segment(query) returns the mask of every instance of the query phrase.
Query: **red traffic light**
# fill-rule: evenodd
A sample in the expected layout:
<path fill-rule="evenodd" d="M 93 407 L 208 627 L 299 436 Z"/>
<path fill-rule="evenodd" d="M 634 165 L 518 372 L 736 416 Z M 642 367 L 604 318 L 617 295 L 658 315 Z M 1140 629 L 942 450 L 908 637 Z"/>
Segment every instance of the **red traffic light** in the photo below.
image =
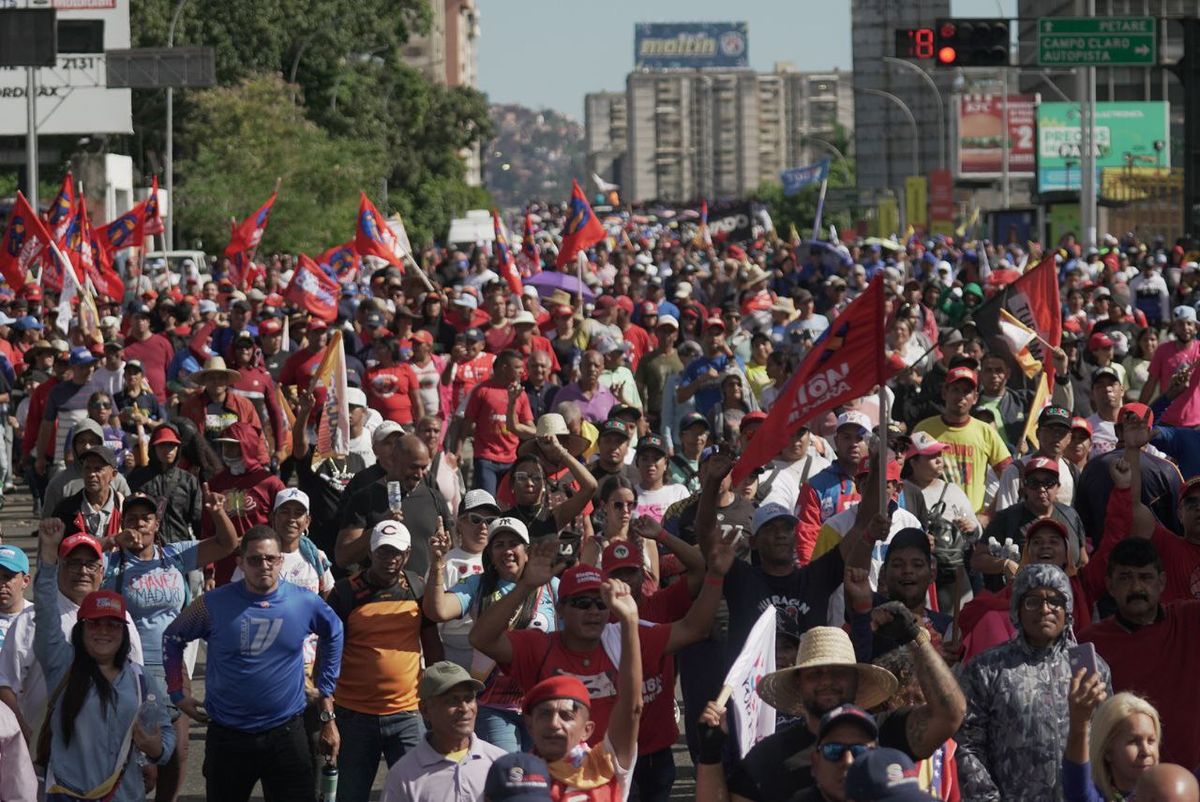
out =
<path fill-rule="evenodd" d="M 943 46 L 937 50 L 937 59 L 940 64 L 951 64 L 955 63 L 957 56 L 955 48 L 948 46 Z"/>
<path fill-rule="evenodd" d="M 939 32 L 939 37 L 948 39 L 956 36 L 956 25 L 952 22 L 944 22 L 940 25 Z"/>

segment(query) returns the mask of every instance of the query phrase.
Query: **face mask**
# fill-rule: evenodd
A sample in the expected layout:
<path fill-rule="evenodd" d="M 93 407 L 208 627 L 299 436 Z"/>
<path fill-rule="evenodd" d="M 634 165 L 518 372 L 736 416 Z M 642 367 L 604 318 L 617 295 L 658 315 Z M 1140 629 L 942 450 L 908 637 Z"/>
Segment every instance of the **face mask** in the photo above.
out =
<path fill-rule="evenodd" d="M 246 466 L 243 459 L 240 458 L 235 460 L 225 460 L 227 466 L 230 472 L 234 475 L 243 475 L 246 471 Z"/>

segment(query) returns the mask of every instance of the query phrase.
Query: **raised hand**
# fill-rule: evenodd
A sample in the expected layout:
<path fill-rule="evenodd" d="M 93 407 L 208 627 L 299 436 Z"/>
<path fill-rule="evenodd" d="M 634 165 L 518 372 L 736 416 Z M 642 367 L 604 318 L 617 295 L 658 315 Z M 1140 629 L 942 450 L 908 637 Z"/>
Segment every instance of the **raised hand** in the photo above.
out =
<path fill-rule="evenodd" d="M 515 381 L 507 386 L 508 399 L 510 403 L 514 403 L 518 401 L 520 396 L 523 392 L 523 389 L 519 381 Z"/>
<path fill-rule="evenodd" d="M 568 454 L 565 448 L 556 436 L 550 435 L 546 435 L 537 437 L 537 443 L 543 457 L 555 464 L 562 464 L 566 461 Z"/>
<path fill-rule="evenodd" d="M 705 464 L 707 468 L 706 475 L 710 481 L 718 483 L 731 473 L 736 458 L 732 451 L 721 447 L 717 452 L 711 455 Z"/>
<path fill-rule="evenodd" d="M 1125 490 L 1130 489 L 1132 482 L 1132 473 L 1130 463 L 1122 457 L 1109 463 L 1109 472 L 1115 488 Z"/>
<path fill-rule="evenodd" d="M 440 515 L 438 518 L 438 527 L 430 541 L 430 549 L 432 558 L 434 563 L 441 564 L 451 547 L 451 539 L 444 526 L 444 520 Z"/>
<path fill-rule="evenodd" d="M 1081 668 L 1073 675 L 1068 696 L 1069 708 L 1069 715 L 1071 726 L 1077 728 L 1089 722 L 1096 707 L 1106 699 L 1107 693 L 1105 685 L 1099 674 L 1088 674 L 1087 670 Z"/>
<path fill-rule="evenodd" d="M 843 584 L 846 597 L 851 609 L 857 611 L 863 611 L 870 610 L 874 605 L 873 594 L 869 582 L 869 569 L 847 566 L 844 571 Z"/>
<path fill-rule="evenodd" d="M 663 529 L 660 523 L 650 516 L 642 515 L 633 519 L 630 526 L 631 533 L 639 537 L 657 541 Z"/>
<path fill-rule="evenodd" d="M 202 504 L 205 511 L 209 516 L 214 516 L 224 509 L 226 500 L 225 495 L 218 492 L 212 491 L 208 483 L 204 482 L 202 485 Z"/>
<path fill-rule="evenodd" d="M 880 634 L 895 641 L 901 645 L 905 645 L 913 640 L 918 636 L 921 626 L 912 612 L 900 601 L 888 601 L 874 608 L 872 612 L 872 628 Z"/>
<path fill-rule="evenodd" d="M 706 558 L 709 574 L 723 577 L 727 574 L 736 558 L 736 551 L 735 547 L 741 533 L 740 528 L 732 528 L 720 537 L 712 540 Z"/>
<path fill-rule="evenodd" d="M 638 610 L 636 602 L 632 595 L 628 585 L 620 580 L 612 579 L 605 581 L 601 587 L 601 596 L 611 611 L 627 622 L 636 624 L 638 617 Z"/>
<path fill-rule="evenodd" d="M 316 396 L 311 388 L 297 388 L 298 409 L 301 410 L 311 411 L 316 403 Z"/>
<path fill-rule="evenodd" d="M 549 538 L 527 547 L 528 558 L 518 583 L 530 590 L 546 585 L 556 574 L 555 561 L 558 554 L 558 542 L 554 538 Z"/>
<path fill-rule="evenodd" d="M 56 518 L 43 519 L 39 524 L 38 531 L 41 558 L 43 562 L 56 562 L 57 558 L 58 548 L 65 534 L 65 527 L 62 521 Z"/>
<path fill-rule="evenodd" d="M 889 515 L 882 513 L 875 513 L 867 524 L 866 531 L 866 536 L 873 542 L 882 542 L 887 539 L 891 529 L 891 520 Z"/>

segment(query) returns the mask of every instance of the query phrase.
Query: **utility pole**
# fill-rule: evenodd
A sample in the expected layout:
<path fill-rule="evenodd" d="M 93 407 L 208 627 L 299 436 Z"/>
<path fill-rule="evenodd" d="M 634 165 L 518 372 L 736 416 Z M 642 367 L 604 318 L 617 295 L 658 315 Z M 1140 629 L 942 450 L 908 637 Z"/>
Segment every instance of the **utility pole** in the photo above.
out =
<path fill-rule="evenodd" d="M 38 185 L 39 181 L 38 168 L 38 153 L 36 103 L 37 90 L 36 83 L 36 68 L 29 65 L 26 70 L 27 153 L 27 198 L 35 214 L 40 213 Z"/>
<path fill-rule="evenodd" d="M 1080 184 L 1080 212 L 1082 233 L 1085 247 L 1089 248 L 1096 247 L 1098 222 L 1095 155 L 1095 67 L 1077 67 L 1077 91 L 1080 101 L 1080 165 L 1081 169 Z M 1095 17 L 1095 0 L 1077 0 L 1080 16 Z"/>

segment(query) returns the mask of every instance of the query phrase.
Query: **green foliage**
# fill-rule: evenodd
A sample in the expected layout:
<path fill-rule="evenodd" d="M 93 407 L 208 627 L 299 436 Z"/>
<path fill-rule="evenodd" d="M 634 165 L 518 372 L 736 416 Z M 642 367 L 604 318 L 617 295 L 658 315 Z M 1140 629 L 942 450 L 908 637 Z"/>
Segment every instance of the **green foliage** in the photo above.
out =
<path fill-rule="evenodd" d="M 276 229 L 293 203 L 326 209 L 303 241 L 308 242 L 332 228 L 340 231 L 325 247 L 348 239 L 355 216 L 339 220 L 324 199 L 340 203 L 344 187 L 354 181 L 373 198 L 379 198 L 381 179 L 389 179 L 388 209 L 402 212 L 414 244 L 445 235 L 450 217 L 487 203 L 486 192 L 466 186 L 460 152 L 491 137 L 485 97 L 477 91 L 437 86 L 399 60 L 400 49 L 412 34 L 428 31 L 432 13 L 427 0 L 264 0 L 251 4 L 236 0 L 189 0 L 183 8 L 175 38 L 177 46 L 207 44 L 215 49 L 218 86 L 240 89 L 233 97 L 210 93 L 220 90 L 176 91 L 176 125 L 189 133 L 176 141 L 176 177 L 181 193 L 206 186 L 215 192 L 233 189 L 232 195 L 181 196 L 181 241 L 203 238 L 206 248 L 222 247 L 228 235 L 227 220 L 218 237 L 212 221 L 226 218 L 229 204 L 246 207 L 232 213 L 244 217 L 268 194 L 275 175 L 284 174 L 285 182 L 263 247 L 294 249 L 299 246 Z M 165 111 L 164 92 L 134 92 L 135 156 L 147 172 L 161 170 Z M 176 0 L 141 0 L 130 7 L 134 46 L 164 46 Z M 215 145 L 207 124 L 217 113 L 210 98 L 246 99 L 239 111 L 220 114 L 225 136 L 246 137 Z M 293 161 L 278 167 L 238 154 L 246 149 L 268 162 L 285 152 Z M 230 174 L 222 187 L 214 175 L 223 164 Z M 266 97 L 288 109 L 252 105 Z M 298 196 L 312 185 L 321 193 L 305 200 Z M 317 179 L 327 172 L 337 175 L 331 186 Z M 296 223 L 310 219 L 307 211 L 297 210 Z M 263 83 L 271 75 L 270 91 Z"/>
<path fill-rule="evenodd" d="M 313 254 L 352 238 L 361 188 L 373 195 L 383 177 L 384 165 L 381 152 L 372 143 L 332 138 L 289 101 L 292 89 L 279 78 L 258 75 L 231 87 L 219 87 L 196 94 L 193 111 L 179 136 L 194 157 L 178 164 L 179 227 L 188 234 L 181 242 L 202 241 L 206 250 L 219 252 L 229 240 L 231 216 L 241 220 L 254 212 L 270 193 L 277 177 L 282 178 L 282 187 L 261 247 L 266 251 L 281 250 L 305 251 Z"/>

